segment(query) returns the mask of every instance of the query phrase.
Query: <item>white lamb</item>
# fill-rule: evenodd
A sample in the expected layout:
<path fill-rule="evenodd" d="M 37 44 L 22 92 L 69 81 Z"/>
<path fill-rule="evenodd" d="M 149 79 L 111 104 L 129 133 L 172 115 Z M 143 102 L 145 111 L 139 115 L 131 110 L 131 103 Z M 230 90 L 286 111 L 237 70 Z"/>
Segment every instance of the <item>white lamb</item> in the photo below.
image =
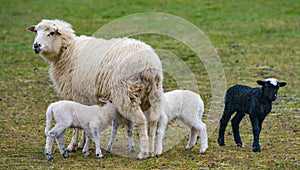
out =
<path fill-rule="evenodd" d="M 162 142 L 167 123 L 173 120 L 178 119 L 191 129 L 190 132 L 190 137 L 188 143 L 184 149 L 191 149 L 195 144 L 197 139 L 197 135 L 200 135 L 200 149 L 199 153 L 204 153 L 208 147 L 208 139 L 206 127 L 205 123 L 202 122 L 202 118 L 204 110 L 204 104 L 201 98 L 198 94 L 188 90 L 175 90 L 163 94 L 163 112 L 161 116 L 158 124 L 157 133 L 157 139 L 156 154 L 161 156 L 162 150 Z"/>
<path fill-rule="evenodd" d="M 180 120 L 191 129 L 190 132 L 190 137 L 188 143 L 184 149 L 191 149 L 196 143 L 197 135 L 200 135 L 200 149 L 199 153 L 204 153 L 208 147 L 208 137 L 206 128 L 206 124 L 202 122 L 202 118 L 204 110 L 204 104 L 200 96 L 200 95 L 188 90 L 176 90 L 164 93 L 163 98 L 163 109 L 162 114 L 158 123 L 157 136 L 156 155 L 162 155 L 162 142 L 167 123 L 173 120 L 178 119 Z M 107 148 L 111 149 L 113 145 L 114 139 L 115 136 L 111 136 L 114 138 L 111 138 Z M 117 131 L 118 125 L 117 127 L 113 126 L 113 130 Z"/>
<path fill-rule="evenodd" d="M 98 98 L 104 97 L 111 100 L 121 115 L 137 124 L 140 141 L 140 151 L 138 155 L 139 160 L 150 156 L 154 156 L 154 142 L 157 122 L 161 114 L 161 100 L 163 92 L 162 84 L 163 78 L 161 62 L 157 55 L 151 47 L 140 41 L 128 38 L 119 38 L 108 40 L 98 38 L 83 36 L 76 36 L 70 24 L 60 20 L 42 20 L 38 25 L 27 28 L 28 30 L 36 33 L 32 49 L 50 64 L 49 74 L 56 90 L 64 99 L 74 101 L 88 105 L 93 105 L 98 103 Z M 76 142 L 71 142 L 67 149 L 72 150 Z M 147 110 L 151 110 L 146 116 L 143 112 Z M 74 137 L 71 141 L 78 141 Z M 147 125 L 149 123 L 149 131 Z"/>
<path fill-rule="evenodd" d="M 49 160 L 53 160 L 52 151 L 52 146 L 54 138 L 56 139 L 59 148 L 60 154 L 67 158 L 69 156 L 66 149 L 64 147 L 63 141 L 64 133 L 67 128 L 74 127 L 83 129 L 87 133 L 86 138 L 86 142 L 84 146 L 82 151 L 85 156 L 89 156 L 88 148 L 91 137 L 94 140 L 96 148 L 96 157 L 103 158 L 100 146 L 100 135 L 101 131 L 105 130 L 111 124 L 112 120 L 121 124 L 125 125 L 128 134 L 129 140 L 129 146 L 130 152 L 134 152 L 135 150 L 133 138 L 133 122 L 119 115 L 118 111 L 110 101 L 102 99 L 106 104 L 101 107 L 97 105 L 89 106 L 83 105 L 79 103 L 65 100 L 56 102 L 49 105 L 46 112 L 46 124 L 45 133 L 47 137 L 46 141 L 45 150 L 45 154 Z M 53 116 L 56 122 L 54 127 L 50 130 L 52 122 L 52 118 Z"/>

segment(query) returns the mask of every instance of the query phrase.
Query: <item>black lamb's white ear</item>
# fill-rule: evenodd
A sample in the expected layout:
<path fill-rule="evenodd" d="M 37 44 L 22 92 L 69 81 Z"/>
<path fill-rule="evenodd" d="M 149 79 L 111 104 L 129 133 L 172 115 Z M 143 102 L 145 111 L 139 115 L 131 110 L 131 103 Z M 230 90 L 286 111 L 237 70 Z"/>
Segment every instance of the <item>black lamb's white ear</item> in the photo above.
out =
<path fill-rule="evenodd" d="M 265 81 L 258 80 L 256 81 L 258 85 L 264 86 L 265 82 Z"/>
<path fill-rule="evenodd" d="M 28 26 L 27 30 L 32 32 L 36 32 L 35 26 L 33 25 L 29 27 Z"/>
<path fill-rule="evenodd" d="M 279 86 L 282 87 L 286 86 L 288 84 L 285 82 L 279 82 Z"/>

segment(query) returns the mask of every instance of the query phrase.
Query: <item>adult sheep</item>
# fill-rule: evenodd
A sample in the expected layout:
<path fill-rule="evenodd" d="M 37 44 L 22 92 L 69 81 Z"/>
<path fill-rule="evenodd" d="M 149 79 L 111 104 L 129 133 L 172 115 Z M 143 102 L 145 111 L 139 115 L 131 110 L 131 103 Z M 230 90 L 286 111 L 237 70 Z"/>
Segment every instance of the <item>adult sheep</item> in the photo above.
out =
<path fill-rule="evenodd" d="M 161 100 L 163 92 L 162 83 L 163 78 L 161 62 L 158 56 L 150 46 L 140 41 L 128 38 L 119 38 L 108 40 L 85 36 L 76 36 L 72 27 L 69 23 L 57 19 L 55 20 L 43 20 L 35 26 L 27 28 L 28 30 L 36 33 L 33 45 L 33 49 L 35 53 L 40 55 L 44 60 L 50 64 L 49 73 L 50 77 L 54 84 L 56 90 L 65 100 L 72 100 L 83 104 L 90 105 L 97 104 L 99 98 L 103 97 L 111 100 L 120 113 L 126 118 L 133 121 L 137 124 L 140 141 L 140 151 L 138 155 L 139 160 L 150 156 L 154 156 L 154 144 L 157 121 L 161 113 Z M 151 115 L 144 115 L 145 110 L 150 110 Z M 149 121 L 149 131 L 147 126 Z"/>

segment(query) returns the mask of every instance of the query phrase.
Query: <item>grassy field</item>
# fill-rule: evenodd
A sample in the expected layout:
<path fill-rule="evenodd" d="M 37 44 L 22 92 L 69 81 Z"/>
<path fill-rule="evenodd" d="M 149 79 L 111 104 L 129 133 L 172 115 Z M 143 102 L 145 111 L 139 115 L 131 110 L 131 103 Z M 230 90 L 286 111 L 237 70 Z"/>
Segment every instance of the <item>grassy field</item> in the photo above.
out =
<path fill-rule="evenodd" d="M 295 0 L 218 1 L 118 1 L 114 0 L 106 1 L 88 1 L 71 0 L 49 1 L 13 0 L 8 1 L 0 0 L 0 136 L 0 169 L 81 169 L 85 168 L 94 169 L 102 168 L 113 169 L 191 169 L 214 168 L 244 168 L 299 169 L 300 137 L 300 44 L 300 2 Z M 226 146 L 220 147 L 216 144 L 217 130 L 209 136 L 209 148 L 204 156 L 198 154 L 198 146 L 189 151 L 184 150 L 189 133 L 183 134 L 184 139 L 158 158 L 152 158 L 141 161 L 104 152 L 105 159 L 99 160 L 94 157 L 94 146 L 91 146 L 92 157 L 84 157 L 80 151 L 70 153 L 71 158 L 65 159 L 60 156 L 56 145 L 54 149 L 54 162 L 48 162 L 43 155 L 45 140 L 44 132 L 45 120 L 45 110 L 50 103 L 61 99 L 54 89 L 48 75 L 48 65 L 30 49 L 35 35 L 26 31 L 26 27 L 37 23 L 44 18 L 52 19 L 57 18 L 70 22 L 78 35 L 91 35 L 104 25 L 118 18 L 131 14 L 145 12 L 160 12 L 172 14 L 187 20 L 203 31 L 213 44 L 222 62 L 226 76 L 227 86 L 242 84 L 256 86 L 256 80 L 271 77 L 287 82 L 287 86 L 279 90 L 278 97 L 269 116 L 265 120 L 261 134 L 261 153 L 253 153 L 251 148 L 252 144 L 252 132 L 249 117 L 245 117 L 241 124 L 241 137 L 244 143 L 245 148 L 237 148 L 234 143 L 229 124 L 226 133 Z M 146 42 L 156 49 L 167 49 L 185 62 L 196 76 L 200 91 L 206 105 L 206 115 L 210 108 L 211 94 L 209 77 L 204 66 L 194 52 L 183 44 L 171 38 L 163 36 L 146 34 L 133 37 Z M 172 77 L 165 75 L 164 87 L 166 91 L 178 88 Z M 70 131 L 65 139 L 66 145 L 70 140 Z"/>

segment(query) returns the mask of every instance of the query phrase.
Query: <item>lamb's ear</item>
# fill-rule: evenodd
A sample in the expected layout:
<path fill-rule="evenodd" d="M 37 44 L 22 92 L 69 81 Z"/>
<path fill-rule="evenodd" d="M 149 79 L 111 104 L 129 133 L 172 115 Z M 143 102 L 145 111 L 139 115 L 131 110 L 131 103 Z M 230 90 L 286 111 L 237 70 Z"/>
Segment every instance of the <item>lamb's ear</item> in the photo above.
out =
<path fill-rule="evenodd" d="M 257 80 L 257 84 L 263 86 L 264 86 L 265 82 L 266 81 Z"/>
<path fill-rule="evenodd" d="M 286 86 L 288 84 L 285 82 L 279 82 L 279 86 L 282 87 Z"/>
<path fill-rule="evenodd" d="M 110 101 L 108 99 L 104 98 L 99 98 L 98 100 L 100 101 L 98 102 L 107 103 Z"/>
<path fill-rule="evenodd" d="M 28 26 L 27 30 L 32 32 L 36 32 L 35 26 L 33 25 L 29 27 Z"/>

